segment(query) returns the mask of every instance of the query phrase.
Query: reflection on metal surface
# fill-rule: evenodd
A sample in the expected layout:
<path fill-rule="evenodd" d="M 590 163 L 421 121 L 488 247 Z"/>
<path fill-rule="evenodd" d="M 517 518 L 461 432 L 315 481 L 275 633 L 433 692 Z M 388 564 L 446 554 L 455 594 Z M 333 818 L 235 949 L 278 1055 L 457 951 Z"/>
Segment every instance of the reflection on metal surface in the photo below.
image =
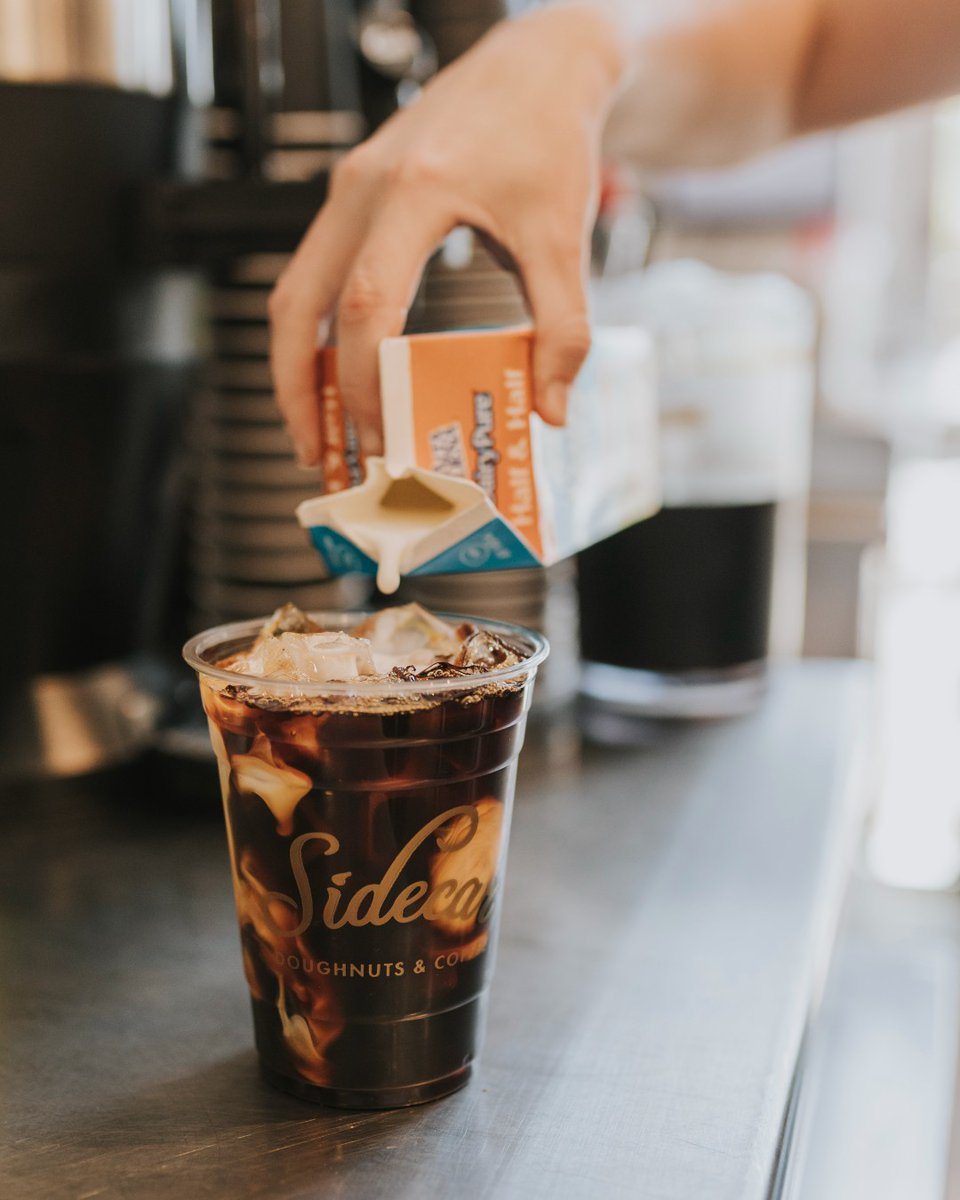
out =
<path fill-rule="evenodd" d="M 753 711 L 764 696 L 767 686 L 767 666 L 763 660 L 724 670 L 678 672 L 671 675 L 595 662 L 585 662 L 581 669 L 580 691 L 585 703 L 585 714 L 592 714 L 597 720 L 590 725 L 596 731 L 604 728 L 603 716 L 614 718 L 613 725 L 619 732 L 635 718 L 643 729 L 645 718 L 709 719 L 742 715 Z"/>
<path fill-rule="evenodd" d="M 960 504 L 960 457 L 907 456 L 892 468 L 887 512 L 889 532 L 885 564 L 875 563 L 875 649 L 878 682 L 877 745 L 877 797 L 866 854 L 868 866 L 879 880 L 900 886 L 935 889 L 955 887 L 960 877 L 960 707 L 960 546 L 956 534 L 956 513 Z"/>
<path fill-rule="evenodd" d="M 172 58 L 168 4 L 165 0 L 0 0 L 0 78 L 16 82 L 99 83 L 162 96 L 172 89 Z"/>
<path fill-rule="evenodd" d="M 360 16 L 358 38 L 360 52 L 371 68 L 390 79 L 421 83 L 435 73 L 438 63 L 436 49 L 431 40 L 416 23 L 407 9 L 395 0 L 375 0 L 367 4 Z"/>
<path fill-rule="evenodd" d="M 865 1196 L 873 1200 L 941 1200 L 945 1191 L 957 1048 L 957 1011 L 960 1000 L 960 897 L 893 889 L 861 878 L 853 881 L 822 1005 L 812 1021 L 801 1089 L 798 1129 L 783 1193 L 784 1200 L 845 1200 Z"/>
<path fill-rule="evenodd" d="M 129 759 L 147 744 L 158 718 L 159 700 L 139 686 L 132 673 L 122 665 L 110 664 L 77 675 L 43 675 L 33 681 L 25 707 L 26 729 L 15 747 L 7 747 L 0 777 L 72 776 L 82 774 Z"/>
<path fill-rule="evenodd" d="M 365 130 L 361 114 L 350 111 L 308 111 L 300 112 L 288 111 L 274 114 L 272 118 L 273 138 L 276 143 L 282 145 L 313 145 L 327 143 L 353 144 L 361 139 Z"/>

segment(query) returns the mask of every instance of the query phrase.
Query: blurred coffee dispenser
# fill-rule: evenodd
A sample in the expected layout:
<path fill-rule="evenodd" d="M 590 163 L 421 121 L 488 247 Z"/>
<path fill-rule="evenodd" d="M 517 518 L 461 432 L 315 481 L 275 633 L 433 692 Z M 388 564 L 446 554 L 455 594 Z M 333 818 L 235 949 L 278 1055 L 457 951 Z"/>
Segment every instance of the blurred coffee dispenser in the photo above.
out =
<path fill-rule="evenodd" d="M 179 732 L 176 649 L 184 633 L 203 624 L 260 614 L 284 598 L 311 607 L 362 601 L 356 581 L 330 583 L 292 515 L 298 500 L 316 493 L 318 480 L 296 468 L 271 396 L 265 306 L 272 285 L 323 199 L 328 171 L 337 158 L 393 111 L 435 68 L 456 56 L 504 14 L 503 3 L 484 0 L 172 0 L 0 0 L 0 320 L 0 457 L 9 568 L 4 625 L 11 633 L 0 720 L 4 775 L 69 774 L 94 769 L 162 740 L 176 754 Z M 488 303 L 489 323 L 509 323 L 515 315 L 515 292 L 501 313 Z M 484 258 L 484 280 L 505 273 Z M 458 285 L 470 291 L 469 270 Z"/>
<path fill-rule="evenodd" d="M 140 0 L 135 15 L 125 6 L 92 0 L 0 0 L 0 341 L 0 481 L 6 568 L 3 598 L 7 649 L 0 705 L 3 774 L 84 770 L 126 745 L 149 720 L 149 702 L 132 689 L 125 661 L 146 639 L 167 565 L 169 466 L 183 416 L 192 348 L 191 311 L 195 290 L 183 273 L 140 261 L 137 255 L 139 191 L 159 176 L 172 176 L 178 168 L 177 109 L 168 15 L 162 0 Z"/>

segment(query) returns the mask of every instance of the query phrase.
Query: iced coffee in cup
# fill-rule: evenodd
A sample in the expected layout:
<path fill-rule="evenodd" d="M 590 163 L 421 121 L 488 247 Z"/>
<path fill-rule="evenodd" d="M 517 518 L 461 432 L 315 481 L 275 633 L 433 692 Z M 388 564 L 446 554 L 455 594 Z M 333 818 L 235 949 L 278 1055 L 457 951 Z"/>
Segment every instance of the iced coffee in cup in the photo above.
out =
<path fill-rule="evenodd" d="M 288 605 L 266 623 L 239 623 L 207 631 L 187 643 L 184 656 L 197 672 L 219 767 L 245 972 L 252 999 L 256 1043 L 265 1077 L 280 1088 L 308 1099 L 346 1107 L 377 1108 L 410 1105 L 446 1095 L 466 1083 L 477 1055 L 494 955 L 516 765 L 536 670 L 548 651 L 542 637 L 517 627 L 437 617 L 412 604 L 374 614 L 305 615 Z"/>

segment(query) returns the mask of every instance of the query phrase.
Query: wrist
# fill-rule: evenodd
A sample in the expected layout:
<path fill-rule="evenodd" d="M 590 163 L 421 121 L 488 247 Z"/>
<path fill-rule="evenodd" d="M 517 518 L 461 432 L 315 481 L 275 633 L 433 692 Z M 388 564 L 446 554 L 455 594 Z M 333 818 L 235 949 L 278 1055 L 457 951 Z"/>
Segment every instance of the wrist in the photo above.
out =
<path fill-rule="evenodd" d="M 550 8 L 568 24 L 570 32 L 581 52 L 588 46 L 593 60 L 597 65 L 612 89 L 617 89 L 629 67 L 629 41 L 624 23 L 621 17 L 619 4 L 612 4 L 604 0 L 560 0 Z"/>
<path fill-rule="evenodd" d="M 617 16 L 617 4 L 609 4 L 604 0 L 556 0 L 506 23 L 516 31 L 525 30 L 534 46 L 531 52 L 539 57 L 547 54 L 558 68 L 566 74 L 572 84 L 577 78 L 591 83 L 604 98 L 612 98 L 622 84 L 629 65 L 628 41 L 624 34 L 623 24 Z"/>

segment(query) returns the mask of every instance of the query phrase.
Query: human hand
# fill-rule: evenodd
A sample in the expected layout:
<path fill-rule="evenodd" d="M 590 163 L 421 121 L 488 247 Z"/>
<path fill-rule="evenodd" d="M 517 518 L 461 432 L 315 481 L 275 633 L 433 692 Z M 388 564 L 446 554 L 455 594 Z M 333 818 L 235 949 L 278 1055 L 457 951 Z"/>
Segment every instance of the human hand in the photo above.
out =
<path fill-rule="evenodd" d="M 588 351 L 590 338 L 585 291 L 588 245 L 597 202 L 600 136 L 624 66 L 614 25 L 586 3 L 557 5 L 499 25 L 427 86 L 420 97 L 339 162 L 333 172 L 328 197 L 270 298 L 272 368 L 277 398 L 302 465 L 316 465 L 321 455 L 314 358 L 335 314 L 339 385 L 367 454 L 382 451 L 377 350 L 381 339 L 402 333 L 408 309 L 427 259 L 453 227 L 471 226 L 497 245 L 519 273 L 536 328 L 534 365 L 535 407 L 548 423 L 564 423 L 568 388 Z"/>

